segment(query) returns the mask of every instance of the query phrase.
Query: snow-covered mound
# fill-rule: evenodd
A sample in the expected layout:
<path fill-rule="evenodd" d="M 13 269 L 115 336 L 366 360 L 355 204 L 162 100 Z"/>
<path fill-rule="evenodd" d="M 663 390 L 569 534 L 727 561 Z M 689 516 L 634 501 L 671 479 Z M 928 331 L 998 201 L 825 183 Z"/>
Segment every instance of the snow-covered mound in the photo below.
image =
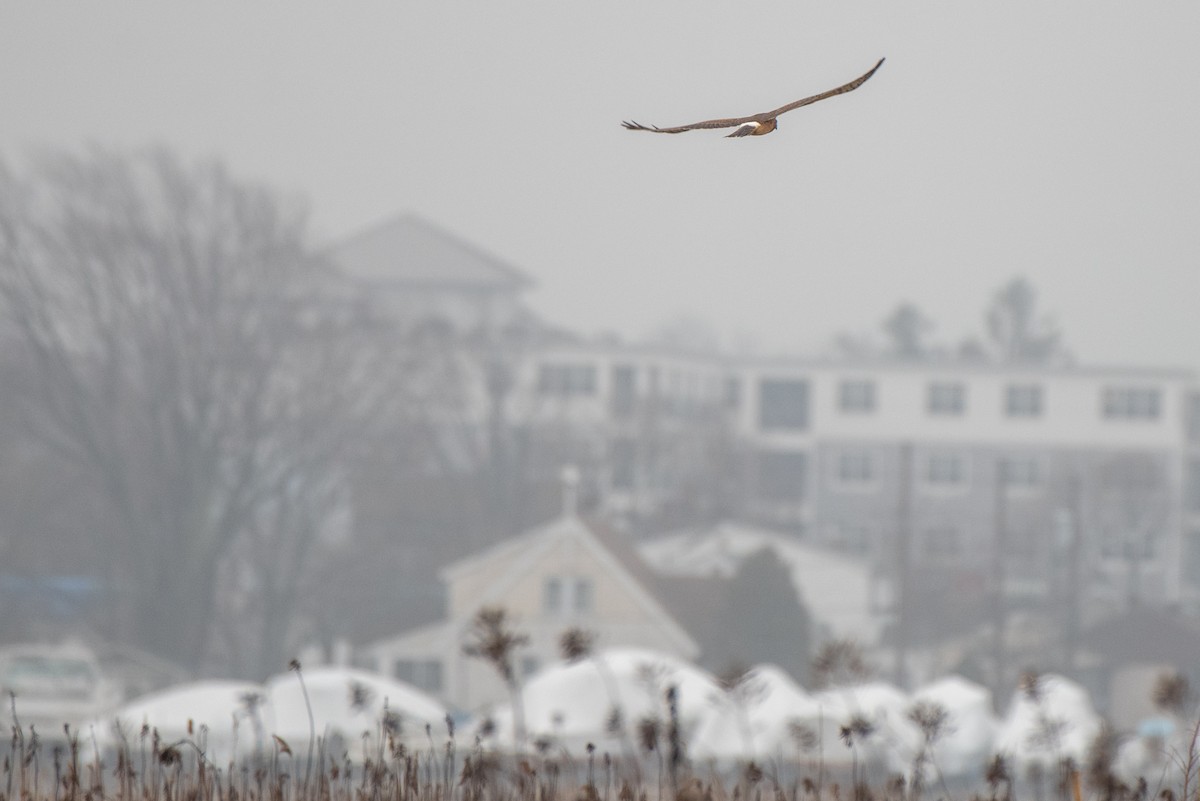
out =
<path fill-rule="evenodd" d="M 1181 775 L 1178 766 L 1186 758 L 1188 743 L 1183 741 L 1190 736 L 1190 732 L 1183 735 L 1172 725 L 1169 729 L 1147 732 L 1139 731 L 1120 744 L 1113 765 L 1113 772 L 1130 787 L 1135 787 L 1139 778 L 1145 778 L 1152 788 L 1162 781 Z"/>
<path fill-rule="evenodd" d="M 425 724 L 434 726 L 436 740 L 444 737 L 446 710 L 438 701 L 410 686 L 373 673 L 343 667 L 322 667 L 303 671 L 303 678 L 313 716 L 316 736 L 327 740 L 339 739 L 347 745 L 354 745 L 365 731 L 378 739 L 385 711 L 395 714 L 401 739 L 426 741 Z M 271 733 L 284 738 L 296 754 L 307 747 L 310 729 L 308 711 L 299 678 L 293 671 L 274 676 L 266 682 L 265 690 L 272 715 Z"/>
<path fill-rule="evenodd" d="M 841 741 L 841 729 L 858 716 L 870 723 L 871 733 L 855 739 L 860 759 L 886 765 L 890 772 L 903 772 L 911 766 L 921 744 L 921 734 L 907 716 L 913 702 L 904 692 L 887 682 L 876 681 L 858 685 L 837 687 L 824 690 L 815 696 L 821 711 L 819 730 L 826 759 L 832 761 L 849 761 L 850 757 L 845 743 Z"/>
<path fill-rule="evenodd" d="M 1023 775 L 1034 763 L 1046 768 L 1054 767 L 1061 758 L 1072 757 L 1078 765 L 1083 763 L 1089 746 L 1101 727 L 1101 720 L 1092 707 L 1088 693 L 1079 685 L 1055 673 L 1039 676 L 1037 699 L 1022 690 L 1016 693 L 997 734 L 996 751 L 1009 755 Z"/>
<path fill-rule="evenodd" d="M 932 759 L 937 768 L 946 776 L 959 777 L 977 776 L 981 773 L 988 759 L 994 752 L 999 723 L 993 710 L 992 694 L 987 688 L 958 676 L 948 676 L 923 686 L 913 693 L 913 701 L 938 704 L 948 712 L 942 735 L 932 745 Z"/>
<path fill-rule="evenodd" d="M 684 736 L 689 739 L 719 692 L 714 679 L 705 671 L 667 654 L 647 649 L 615 648 L 573 663 L 559 662 L 548 665 L 527 681 L 522 690 L 527 734 L 530 741 L 547 738 L 577 753 L 589 742 L 615 753 L 623 747 L 621 735 L 609 731 L 609 723 L 614 706 L 620 709 L 625 744 L 633 743 L 637 736 L 637 723 L 648 718 L 656 718 L 665 726 L 668 716 L 665 694 L 669 685 L 677 688 L 679 713 Z M 514 741 L 511 706 L 503 702 L 494 708 L 490 716 L 494 726 L 494 742 L 506 746 Z"/>
<path fill-rule="evenodd" d="M 698 759 L 762 760 L 774 757 L 794 759 L 800 747 L 792 733 L 792 724 L 818 719 L 820 712 L 817 701 L 798 685 L 779 666 L 765 665 L 754 668 L 740 689 L 717 695 L 707 709 L 691 743 L 690 755 Z"/>
<path fill-rule="evenodd" d="M 254 749 L 257 737 L 256 720 L 266 726 L 269 713 L 261 704 L 264 694 L 262 686 L 254 683 L 236 681 L 210 680 L 184 684 L 132 700 L 90 725 L 102 746 L 115 747 L 121 744 L 121 734 L 131 748 L 137 750 L 143 726 L 157 730 L 162 746 L 187 738 L 206 745 L 207 756 L 218 765 L 227 762 L 238 751 Z"/>
<path fill-rule="evenodd" d="M 264 685 L 249 682 L 213 680 L 188 683 L 135 699 L 89 724 L 88 729 L 95 732 L 102 747 L 113 748 L 121 745 L 121 732 L 130 747 L 137 749 L 143 726 L 157 730 L 162 746 L 187 739 L 204 746 L 207 757 L 217 765 L 275 747 L 270 735 L 280 736 L 297 756 L 306 752 L 309 736 L 308 712 L 297 674 L 290 672 L 275 676 Z M 317 737 L 336 738 L 352 745 L 365 730 L 377 735 L 384 716 L 384 707 L 397 714 L 402 736 L 424 742 L 426 722 L 444 731 L 445 708 L 441 704 L 408 685 L 375 674 L 344 668 L 318 668 L 304 671 Z M 181 750 L 188 757 L 195 752 L 189 745 Z M 336 753 L 337 744 L 331 744 L 330 753 Z"/>

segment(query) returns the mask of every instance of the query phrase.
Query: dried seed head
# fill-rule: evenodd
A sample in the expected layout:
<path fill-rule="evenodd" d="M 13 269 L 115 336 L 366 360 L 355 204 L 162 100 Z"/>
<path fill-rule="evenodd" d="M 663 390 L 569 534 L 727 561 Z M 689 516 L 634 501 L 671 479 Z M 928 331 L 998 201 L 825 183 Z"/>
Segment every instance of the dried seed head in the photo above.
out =
<path fill-rule="evenodd" d="M 352 709 L 356 711 L 362 711 L 370 705 L 373 699 L 374 694 L 370 687 L 363 683 L 358 681 L 351 681 L 348 686 L 349 702 Z"/>
<path fill-rule="evenodd" d="M 787 727 L 789 736 L 801 751 L 809 752 L 815 749 L 819 743 L 818 732 L 811 726 L 798 718 L 794 718 L 788 721 Z"/>
<path fill-rule="evenodd" d="M 985 780 L 993 790 L 1001 783 L 1006 783 L 1010 781 L 1010 775 L 1007 762 L 1005 758 L 1002 754 L 995 754 L 988 764 L 985 773 Z"/>
<path fill-rule="evenodd" d="M 638 739 L 642 749 L 648 752 L 654 751 L 657 749 L 660 738 L 661 728 L 661 723 L 657 718 L 651 717 L 647 717 L 640 720 L 637 727 Z"/>
<path fill-rule="evenodd" d="M 564 631 L 560 638 L 560 650 L 565 660 L 569 662 L 576 662 L 588 657 L 592 653 L 595 637 L 593 633 L 579 627 L 571 627 Z"/>
<path fill-rule="evenodd" d="M 1164 672 L 1157 678 L 1152 693 L 1153 702 L 1157 708 L 1176 714 L 1182 714 L 1186 711 L 1190 698 L 1190 689 L 1187 677 L 1182 672 Z"/>
<path fill-rule="evenodd" d="M 1036 703 L 1041 700 L 1043 691 L 1043 679 L 1040 673 L 1034 669 L 1028 669 L 1022 672 L 1019 681 L 1019 689 L 1024 694 L 1027 699 Z"/>
<path fill-rule="evenodd" d="M 949 713 L 945 706 L 937 702 L 921 701 L 913 705 L 908 711 L 907 716 L 910 721 L 917 725 L 928 743 L 934 743 L 948 732 Z"/>

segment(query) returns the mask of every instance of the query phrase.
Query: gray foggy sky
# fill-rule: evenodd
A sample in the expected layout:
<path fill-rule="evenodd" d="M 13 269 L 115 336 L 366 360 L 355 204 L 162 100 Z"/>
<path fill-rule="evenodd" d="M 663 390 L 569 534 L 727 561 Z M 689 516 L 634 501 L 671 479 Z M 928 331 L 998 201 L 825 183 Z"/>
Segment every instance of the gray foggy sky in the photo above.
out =
<path fill-rule="evenodd" d="M 1017 272 L 1031 278 L 1082 360 L 1200 366 L 1200 102 L 1200 4 L 1191 2 L 921 3 L 508 2 L 48 3 L 31 0 L 0 5 L 0 154 L 18 161 L 27 146 L 165 142 L 190 155 L 223 155 L 237 173 L 308 195 L 320 240 L 337 239 L 399 212 L 417 212 L 521 267 L 538 282 L 531 303 L 552 320 L 590 332 L 609 328 L 634 337 L 684 313 L 709 318 L 728 340 L 749 338 L 767 351 L 817 352 L 839 331 L 869 332 L 900 299 L 913 300 L 939 322 L 936 338 L 955 341 L 978 328 L 991 290 Z M 761 111 L 850 80 L 885 55 L 888 63 L 857 92 L 787 114 L 770 137 L 725 141 L 717 131 L 665 136 L 623 131 L 622 118 L 663 125 Z"/>

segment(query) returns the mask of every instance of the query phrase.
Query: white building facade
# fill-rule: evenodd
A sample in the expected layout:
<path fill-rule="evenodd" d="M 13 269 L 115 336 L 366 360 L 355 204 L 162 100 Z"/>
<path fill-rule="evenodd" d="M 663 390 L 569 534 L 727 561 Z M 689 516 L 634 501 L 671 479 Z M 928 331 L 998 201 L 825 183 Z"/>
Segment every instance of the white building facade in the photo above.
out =
<path fill-rule="evenodd" d="M 614 516 L 648 514 L 705 469 L 721 468 L 739 501 L 727 512 L 792 532 L 810 542 L 870 557 L 882 569 L 893 568 L 902 542 L 911 561 L 959 572 L 962 581 L 1001 581 L 1007 594 L 1044 596 L 1065 580 L 1078 582 L 1107 607 L 1139 602 L 1194 605 L 1198 595 L 1192 577 L 1200 529 L 1200 436 L 1195 377 L 1186 371 L 1118 368 L 950 363 L 757 361 L 675 356 L 641 349 L 563 346 L 530 355 L 514 403 L 537 402 L 536 418 L 588 429 L 598 455 L 595 466 L 606 510 Z"/>

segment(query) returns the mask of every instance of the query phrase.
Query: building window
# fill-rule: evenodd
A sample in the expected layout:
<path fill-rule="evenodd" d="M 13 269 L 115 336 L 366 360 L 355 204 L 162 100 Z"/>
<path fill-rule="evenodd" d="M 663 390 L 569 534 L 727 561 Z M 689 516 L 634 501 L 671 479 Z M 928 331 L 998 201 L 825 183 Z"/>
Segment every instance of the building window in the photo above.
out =
<path fill-rule="evenodd" d="M 929 414 L 937 416 L 960 416 L 964 414 L 966 406 L 966 387 L 960 382 L 935 382 L 930 384 L 928 388 L 927 405 Z"/>
<path fill-rule="evenodd" d="M 925 556 L 935 558 L 955 557 L 961 553 L 961 538 L 959 530 L 950 526 L 938 526 L 925 530 L 923 538 L 923 551 Z"/>
<path fill-rule="evenodd" d="M 808 426 L 808 381 L 799 380 L 765 379 L 760 382 L 759 393 L 759 427 L 764 430 L 805 430 Z"/>
<path fill-rule="evenodd" d="M 611 408 L 614 417 L 630 417 L 636 409 L 636 369 L 631 365 L 615 365 L 612 370 Z"/>
<path fill-rule="evenodd" d="M 566 397 L 592 395 L 596 393 L 596 371 L 594 366 L 585 364 L 554 364 L 548 363 L 540 365 L 538 379 L 538 390 L 539 394 Z"/>
<path fill-rule="evenodd" d="M 395 661 L 393 668 L 393 675 L 397 680 L 407 683 L 424 691 L 434 693 L 440 692 L 443 688 L 442 663 L 438 660 L 422 660 L 400 659 Z"/>
<path fill-rule="evenodd" d="M 569 611 L 580 614 L 588 614 L 594 609 L 595 593 L 593 580 L 584 576 L 565 579 L 559 576 L 547 576 L 543 582 L 542 607 L 546 614 L 561 615 Z"/>
<path fill-rule="evenodd" d="M 1031 456 L 1018 456 L 1003 458 L 1000 463 L 1001 474 L 1003 478 L 1004 486 L 1011 489 L 1035 489 L 1041 485 L 1042 479 L 1042 468 L 1038 459 Z"/>
<path fill-rule="evenodd" d="M 875 480 L 875 468 L 873 454 L 870 450 L 862 448 L 843 449 L 837 454 L 836 469 L 836 477 L 839 484 L 857 486 L 872 484 Z"/>
<path fill-rule="evenodd" d="M 574 587 L 573 607 L 575 612 L 581 614 L 589 614 L 593 611 L 594 605 L 594 586 L 592 580 L 588 578 L 575 578 Z"/>
<path fill-rule="evenodd" d="M 554 576 L 550 576 L 545 578 L 543 583 L 542 604 L 543 611 L 549 613 L 557 613 L 562 609 L 563 601 L 563 588 L 561 578 Z"/>
<path fill-rule="evenodd" d="M 924 477 L 925 483 L 931 487 L 960 489 L 965 488 L 967 481 L 966 459 L 962 454 L 952 453 L 935 453 L 928 456 Z"/>
<path fill-rule="evenodd" d="M 843 380 L 839 386 L 839 407 L 842 412 L 848 414 L 866 414 L 874 412 L 876 407 L 876 391 L 875 382 L 868 380 Z"/>
<path fill-rule="evenodd" d="M 1005 407 L 1007 416 L 1012 417 L 1033 418 L 1042 416 L 1042 387 L 1035 384 L 1014 384 L 1006 387 Z"/>
<path fill-rule="evenodd" d="M 1104 389 L 1102 396 L 1102 413 L 1105 418 L 1114 419 L 1138 419 L 1153 420 L 1159 418 L 1161 411 L 1161 392 L 1156 388 L 1110 387 Z"/>
<path fill-rule="evenodd" d="M 758 474 L 757 489 L 759 498 L 763 500 L 783 502 L 799 502 L 805 495 L 805 485 L 807 469 L 807 456 L 806 452 L 788 451 L 761 451 L 758 455 Z"/>

